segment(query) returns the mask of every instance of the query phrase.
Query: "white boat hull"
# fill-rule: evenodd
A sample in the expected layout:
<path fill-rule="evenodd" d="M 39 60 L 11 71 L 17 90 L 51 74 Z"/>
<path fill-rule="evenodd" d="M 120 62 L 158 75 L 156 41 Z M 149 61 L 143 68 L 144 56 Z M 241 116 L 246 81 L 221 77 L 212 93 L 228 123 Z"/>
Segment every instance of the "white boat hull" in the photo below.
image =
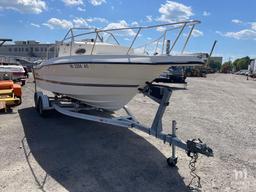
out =
<path fill-rule="evenodd" d="M 138 87 L 131 88 L 125 87 L 126 88 L 120 87 L 83 87 L 71 85 L 59 85 L 57 86 L 53 84 L 48 82 L 38 81 L 38 85 L 42 88 L 51 91 L 55 93 L 63 94 L 70 97 L 76 99 L 89 105 L 98 108 L 100 108 L 108 110 L 113 111 L 117 110 L 121 108 L 126 104 L 136 95 Z"/>
<path fill-rule="evenodd" d="M 154 80 L 159 74 L 167 69 L 172 61 L 169 60 L 173 57 L 167 56 L 163 57 L 159 56 L 158 63 L 152 60 L 156 58 L 146 57 L 129 57 L 125 56 L 122 58 L 116 56 L 111 58 L 105 58 L 98 55 L 96 60 L 89 56 L 77 57 L 79 56 L 74 57 L 70 56 L 61 58 L 53 59 L 41 64 L 35 68 L 35 76 L 38 86 L 46 90 L 56 93 L 63 94 L 97 108 L 101 108 L 112 111 L 118 110 L 128 103 L 138 92 L 138 88 L 145 86 L 145 83 Z"/>

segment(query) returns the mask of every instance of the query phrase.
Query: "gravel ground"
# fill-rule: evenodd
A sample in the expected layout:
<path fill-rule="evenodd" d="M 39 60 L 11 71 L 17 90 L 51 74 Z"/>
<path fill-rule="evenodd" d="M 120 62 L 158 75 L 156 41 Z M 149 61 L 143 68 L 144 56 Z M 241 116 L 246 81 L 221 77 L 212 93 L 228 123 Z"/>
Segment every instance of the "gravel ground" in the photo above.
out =
<path fill-rule="evenodd" d="M 190 159 L 182 150 L 177 150 L 178 160 L 177 168 L 169 168 L 166 163 L 166 157 L 170 156 L 171 148 L 154 138 L 138 131 L 99 124 L 67 117 L 54 112 L 49 117 L 44 119 L 38 116 L 33 106 L 33 84 L 31 79 L 23 88 L 23 104 L 15 108 L 11 114 L 0 114 L 0 191 L 84 191 L 161 191 L 188 191 L 187 186 L 191 178 L 189 172 L 188 163 Z M 239 191 L 251 192 L 255 191 L 256 183 L 256 81 L 247 81 L 244 76 L 221 74 L 212 74 L 205 78 L 189 78 L 187 89 L 175 89 L 173 93 L 163 121 L 165 132 L 170 132 L 171 121 L 175 119 L 178 124 L 178 135 L 184 140 L 194 138 L 200 138 L 214 149 L 214 157 L 209 158 L 200 156 L 197 165 L 197 172 L 201 177 L 202 191 Z M 142 95 L 138 95 L 127 105 L 144 124 L 150 125 L 154 113 L 157 107 L 155 103 Z"/>

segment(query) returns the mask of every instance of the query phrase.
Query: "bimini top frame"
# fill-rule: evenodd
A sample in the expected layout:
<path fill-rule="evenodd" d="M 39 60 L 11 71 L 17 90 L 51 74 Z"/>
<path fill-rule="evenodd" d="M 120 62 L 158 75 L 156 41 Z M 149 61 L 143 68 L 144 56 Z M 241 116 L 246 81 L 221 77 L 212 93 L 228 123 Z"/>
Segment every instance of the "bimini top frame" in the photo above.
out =
<path fill-rule="evenodd" d="M 140 35 L 143 30 L 155 29 L 159 31 L 158 29 L 161 29 L 162 33 L 159 37 L 151 41 L 146 43 L 139 47 L 141 47 L 146 46 L 150 44 L 155 44 L 157 49 L 159 44 L 161 44 L 162 45 L 161 50 L 162 55 L 164 52 L 164 47 L 169 45 L 166 45 L 167 33 L 174 30 L 178 30 L 179 28 L 179 31 L 169 50 L 169 52 L 171 52 L 177 43 L 182 34 L 184 34 L 184 29 L 187 27 L 191 28 L 190 29 L 189 33 L 185 35 L 187 36 L 181 51 L 181 53 L 183 53 L 188 43 L 196 24 L 202 23 L 200 21 L 196 20 L 188 20 L 190 21 L 185 21 L 170 23 L 156 25 L 148 26 L 125 27 L 123 28 L 111 28 L 113 29 L 105 28 L 101 29 L 93 28 L 71 28 L 67 33 L 64 38 L 60 43 L 62 44 L 68 41 L 72 43 L 70 47 L 72 48 L 72 44 L 75 42 L 78 37 L 85 37 L 91 35 L 95 36 L 94 37 L 94 38 L 85 39 L 85 40 L 89 41 L 94 42 L 93 47 L 91 51 L 91 55 L 92 55 L 96 44 L 96 42 L 104 42 L 104 39 L 102 33 L 104 33 L 110 35 L 114 40 L 116 44 L 120 45 L 120 43 L 117 39 L 116 34 L 115 36 L 113 32 L 117 32 L 128 31 L 132 32 L 134 37 L 133 38 L 126 54 L 128 55 L 133 47 L 135 42 Z M 77 34 L 76 33 L 77 31 L 81 32 Z M 138 30 L 135 33 L 134 30 Z"/>

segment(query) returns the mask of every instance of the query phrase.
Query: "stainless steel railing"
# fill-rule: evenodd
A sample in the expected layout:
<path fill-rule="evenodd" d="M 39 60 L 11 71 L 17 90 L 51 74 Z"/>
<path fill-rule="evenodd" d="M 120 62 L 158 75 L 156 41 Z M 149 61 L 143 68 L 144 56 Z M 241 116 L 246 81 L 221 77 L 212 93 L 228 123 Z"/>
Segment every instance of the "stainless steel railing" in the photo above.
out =
<path fill-rule="evenodd" d="M 70 56 L 72 53 L 72 49 L 76 38 L 80 37 L 93 35 L 94 36 L 93 40 L 93 44 L 90 55 L 91 54 L 93 56 L 97 41 L 98 42 L 104 42 L 103 37 L 100 33 L 105 33 L 110 35 L 119 46 L 121 44 L 120 43 L 117 38 L 114 34 L 114 32 L 120 32 L 127 30 L 131 30 L 134 32 L 134 36 L 132 40 L 130 45 L 126 47 L 128 47 L 126 54 L 129 55 L 131 50 L 133 47 L 136 41 L 142 32 L 142 31 L 152 29 L 157 29 L 160 27 L 165 27 L 166 28 L 159 37 L 152 41 L 146 43 L 141 46 L 146 46 L 150 44 L 151 43 L 156 43 L 156 47 L 155 49 L 156 51 L 158 47 L 161 41 L 162 41 L 161 55 L 162 53 L 163 55 L 167 37 L 168 32 L 179 29 L 179 31 L 171 46 L 169 51 L 171 52 L 174 48 L 176 45 L 182 34 L 184 34 L 184 30 L 187 26 L 190 30 L 188 34 L 186 35 L 186 39 L 182 48 L 181 53 L 183 53 L 192 35 L 194 29 L 197 24 L 201 23 L 200 21 L 196 20 L 190 20 L 188 21 L 184 21 L 171 23 L 147 26 L 129 27 L 109 29 L 103 28 L 104 29 L 90 28 L 72 28 L 67 32 L 65 36 L 61 42 L 53 46 L 54 48 L 54 56 L 57 56 L 58 52 L 58 48 L 60 44 L 64 44 L 67 41 L 69 41 L 70 49 Z M 81 32 L 77 34 L 75 32 L 77 31 L 87 31 L 85 32 Z M 47 50 L 47 57 L 49 56 L 49 52 Z M 135 34 L 134 30 L 138 30 Z M 48 50 L 49 50 L 53 47 L 49 47 Z"/>

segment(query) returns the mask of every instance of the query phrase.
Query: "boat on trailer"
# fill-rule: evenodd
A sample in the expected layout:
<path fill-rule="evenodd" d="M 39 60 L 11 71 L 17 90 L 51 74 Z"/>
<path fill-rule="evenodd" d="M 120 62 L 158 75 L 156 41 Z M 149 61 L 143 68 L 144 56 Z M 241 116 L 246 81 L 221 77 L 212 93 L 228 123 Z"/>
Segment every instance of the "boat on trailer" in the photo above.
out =
<path fill-rule="evenodd" d="M 159 74 L 170 66 L 180 66 L 203 65 L 207 60 L 207 54 L 191 54 L 171 55 L 169 54 L 177 42 L 183 31 L 186 26 L 192 26 L 188 36 L 183 47 L 183 52 L 190 37 L 194 26 L 199 21 L 188 21 L 177 23 L 145 27 L 118 29 L 96 29 L 92 32 L 88 32 L 77 35 L 71 29 L 62 42 L 56 45 L 56 57 L 42 62 L 34 68 L 35 89 L 34 100 L 36 109 L 41 116 L 46 116 L 49 110 L 55 110 L 65 115 L 81 119 L 127 128 L 133 128 L 152 135 L 166 143 L 172 147 L 172 156 L 166 159 L 169 166 L 177 166 L 176 146 L 185 150 L 190 157 L 196 159 L 199 153 L 208 157 L 213 156 L 213 150 L 200 140 L 194 139 L 185 142 L 178 138 L 176 134 L 176 121 L 172 121 L 172 134 L 163 133 L 162 123 L 162 119 L 172 93 L 172 89 L 167 86 L 155 84 L 152 82 Z M 162 54 L 153 53 L 153 55 L 143 54 L 136 54 L 133 46 L 142 29 L 154 29 L 163 26 L 173 26 L 171 30 L 175 28 L 180 28 L 177 38 L 173 41 L 173 46 L 165 45 L 168 49 L 164 55 L 162 46 Z M 154 101 L 159 105 L 151 126 L 148 127 L 139 122 L 126 105 L 137 93 L 141 93 Z M 121 46 L 113 34 L 112 31 L 128 30 L 139 29 L 129 47 Z M 113 111 L 123 108 L 127 115 L 117 117 L 111 114 L 106 115 L 106 111 Z M 110 44 L 103 41 L 105 32 L 114 38 L 117 44 Z M 78 37 L 90 34 L 96 35 L 94 39 L 84 39 L 78 42 L 73 39 Z M 155 41 L 151 41 L 156 45 L 156 49 L 162 37 L 164 47 L 166 41 L 167 29 L 162 36 Z M 41 90 L 45 89 L 54 93 L 52 98 Z M 68 43 L 63 42 L 68 39 L 72 41 Z"/>
<path fill-rule="evenodd" d="M 188 66 L 203 65 L 207 61 L 208 55 L 203 53 L 193 54 L 186 54 L 182 53 L 178 55 L 170 54 L 177 42 L 184 32 L 184 28 L 188 27 L 190 31 L 185 41 L 183 52 L 193 31 L 194 27 L 200 21 L 185 21 L 182 22 L 151 26 L 113 29 L 100 29 L 74 28 L 70 29 L 62 41 L 57 43 L 54 47 L 56 57 L 45 60 L 34 68 L 34 76 L 37 82 L 38 87 L 52 92 L 59 95 L 63 95 L 87 104 L 96 108 L 112 111 L 119 110 L 125 105 L 139 92 L 138 89 L 145 87 L 146 83 L 154 80 L 159 74 L 167 69 L 171 66 Z M 138 49 L 134 48 L 136 42 L 142 35 L 142 31 L 158 29 L 160 27 L 164 27 L 167 29 L 154 40 L 149 42 L 155 46 L 154 53 L 150 54 L 147 52 L 138 53 Z M 169 31 L 179 30 L 176 38 L 170 47 L 170 41 L 167 40 Z M 123 39 L 128 30 L 128 34 L 133 33 L 131 44 L 127 45 L 120 45 L 126 42 L 117 39 L 119 38 Z M 111 38 L 114 42 L 110 43 L 108 38 Z M 169 50 L 164 53 L 165 48 Z M 148 46 L 148 42 L 144 43 Z M 158 46 L 161 45 L 161 50 Z"/>

